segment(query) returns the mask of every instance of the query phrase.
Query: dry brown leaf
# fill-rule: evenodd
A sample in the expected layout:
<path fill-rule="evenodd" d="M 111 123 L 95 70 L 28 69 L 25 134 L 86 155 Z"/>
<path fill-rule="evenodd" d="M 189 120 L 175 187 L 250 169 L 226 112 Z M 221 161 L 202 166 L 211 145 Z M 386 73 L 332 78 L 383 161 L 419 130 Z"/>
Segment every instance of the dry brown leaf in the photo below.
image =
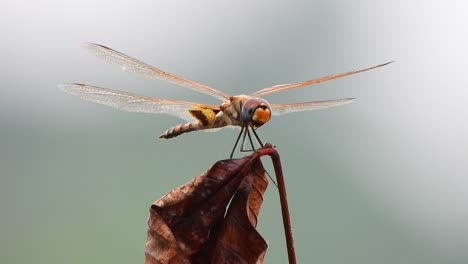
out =
<path fill-rule="evenodd" d="M 262 196 L 268 184 L 263 166 L 257 153 L 251 155 L 240 159 L 233 159 L 220 161 L 214 164 L 211 169 L 184 185 L 170 192 L 160 199 L 154 202 L 150 209 L 148 236 L 145 251 L 145 264 L 162 263 L 262 263 L 268 245 L 255 229 L 260 208 L 263 200 Z"/>

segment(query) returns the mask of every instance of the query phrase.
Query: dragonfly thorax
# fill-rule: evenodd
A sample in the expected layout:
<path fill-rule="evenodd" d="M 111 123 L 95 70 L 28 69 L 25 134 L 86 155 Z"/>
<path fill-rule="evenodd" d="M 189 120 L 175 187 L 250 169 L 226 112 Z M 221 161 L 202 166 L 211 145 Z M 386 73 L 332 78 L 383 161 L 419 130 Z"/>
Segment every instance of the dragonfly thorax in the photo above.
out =
<path fill-rule="evenodd" d="M 244 102 L 242 106 L 241 113 L 241 118 L 243 123 L 250 125 L 254 127 L 259 127 L 266 123 L 270 119 L 271 113 L 270 105 L 266 100 L 259 98 L 250 98 Z"/>

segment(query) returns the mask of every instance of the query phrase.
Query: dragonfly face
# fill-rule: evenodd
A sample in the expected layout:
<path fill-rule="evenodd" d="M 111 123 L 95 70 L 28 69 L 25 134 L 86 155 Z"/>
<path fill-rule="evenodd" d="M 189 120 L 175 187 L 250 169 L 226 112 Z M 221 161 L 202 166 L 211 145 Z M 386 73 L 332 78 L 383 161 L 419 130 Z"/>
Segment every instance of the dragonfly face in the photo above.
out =
<path fill-rule="evenodd" d="M 266 123 L 270 119 L 271 113 L 270 105 L 266 100 L 258 98 L 250 98 L 244 102 L 242 106 L 241 113 L 242 122 L 248 126 L 251 126 L 256 128 L 261 126 Z"/>
<path fill-rule="evenodd" d="M 199 130 L 212 131 L 227 126 L 241 126 L 241 131 L 236 142 L 235 148 L 242 133 L 250 138 L 249 129 L 253 132 L 259 142 L 263 146 L 254 130 L 269 121 L 271 115 L 281 115 L 289 113 L 327 108 L 352 103 L 353 98 L 283 104 L 271 104 L 259 97 L 274 93 L 297 88 L 343 77 L 381 67 L 392 62 L 390 62 L 359 70 L 337 74 L 298 83 L 277 85 L 260 90 L 249 95 L 231 96 L 213 88 L 188 79 L 165 72 L 119 52 L 98 44 L 86 43 L 85 48 L 90 52 L 108 63 L 117 65 L 120 69 L 137 74 L 150 79 L 159 79 L 178 84 L 187 88 L 213 96 L 224 101 L 221 105 L 211 105 L 182 101 L 163 99 L 151 97 L 93 86 L 81 84 L 59 84 L 58 88 L 68 93 L 89 101 L 113 107 L 123 111 L 136 112 L 169 114 L 183 119 L 189 122 L 168 129 L 160 138 L 172 138 L 187 132 Z"/>

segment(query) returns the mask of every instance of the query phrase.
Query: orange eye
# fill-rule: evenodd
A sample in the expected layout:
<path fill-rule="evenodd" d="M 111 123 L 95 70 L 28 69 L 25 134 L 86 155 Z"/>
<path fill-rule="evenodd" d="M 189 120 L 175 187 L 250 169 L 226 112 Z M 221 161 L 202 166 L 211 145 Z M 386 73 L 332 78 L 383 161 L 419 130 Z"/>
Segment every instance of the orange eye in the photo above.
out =
<path fill-rule="evenodd" d="M 265 107 L 266 108 L 258 107 L 255 111 L 254 115 L 252 116 L 252 120 L 256 126 L 260 126 L 266 123 L 269 119 L 271 115 L 270 109 Z"/>

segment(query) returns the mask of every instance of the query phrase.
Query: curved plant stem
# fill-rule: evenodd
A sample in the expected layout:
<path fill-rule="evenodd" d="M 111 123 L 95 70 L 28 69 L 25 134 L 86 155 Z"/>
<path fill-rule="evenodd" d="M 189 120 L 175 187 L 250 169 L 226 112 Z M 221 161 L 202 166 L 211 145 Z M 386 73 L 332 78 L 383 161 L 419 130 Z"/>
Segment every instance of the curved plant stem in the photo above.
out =
<path fill-rule="evenodd" d="M 286 240 L 289 263 L 296 264 L 296 258 L 293 239 L 292 230 L 287 199 L 286 189 L 285 185 L 279 153 L 270 143 L 266 143 L 264 148 L 260 149 L 257 151 L 261 156 L 265 155 L 269 155 L 271 157 L 276 176 L 280 199 L 282 214 L 284 228 Z"/>

